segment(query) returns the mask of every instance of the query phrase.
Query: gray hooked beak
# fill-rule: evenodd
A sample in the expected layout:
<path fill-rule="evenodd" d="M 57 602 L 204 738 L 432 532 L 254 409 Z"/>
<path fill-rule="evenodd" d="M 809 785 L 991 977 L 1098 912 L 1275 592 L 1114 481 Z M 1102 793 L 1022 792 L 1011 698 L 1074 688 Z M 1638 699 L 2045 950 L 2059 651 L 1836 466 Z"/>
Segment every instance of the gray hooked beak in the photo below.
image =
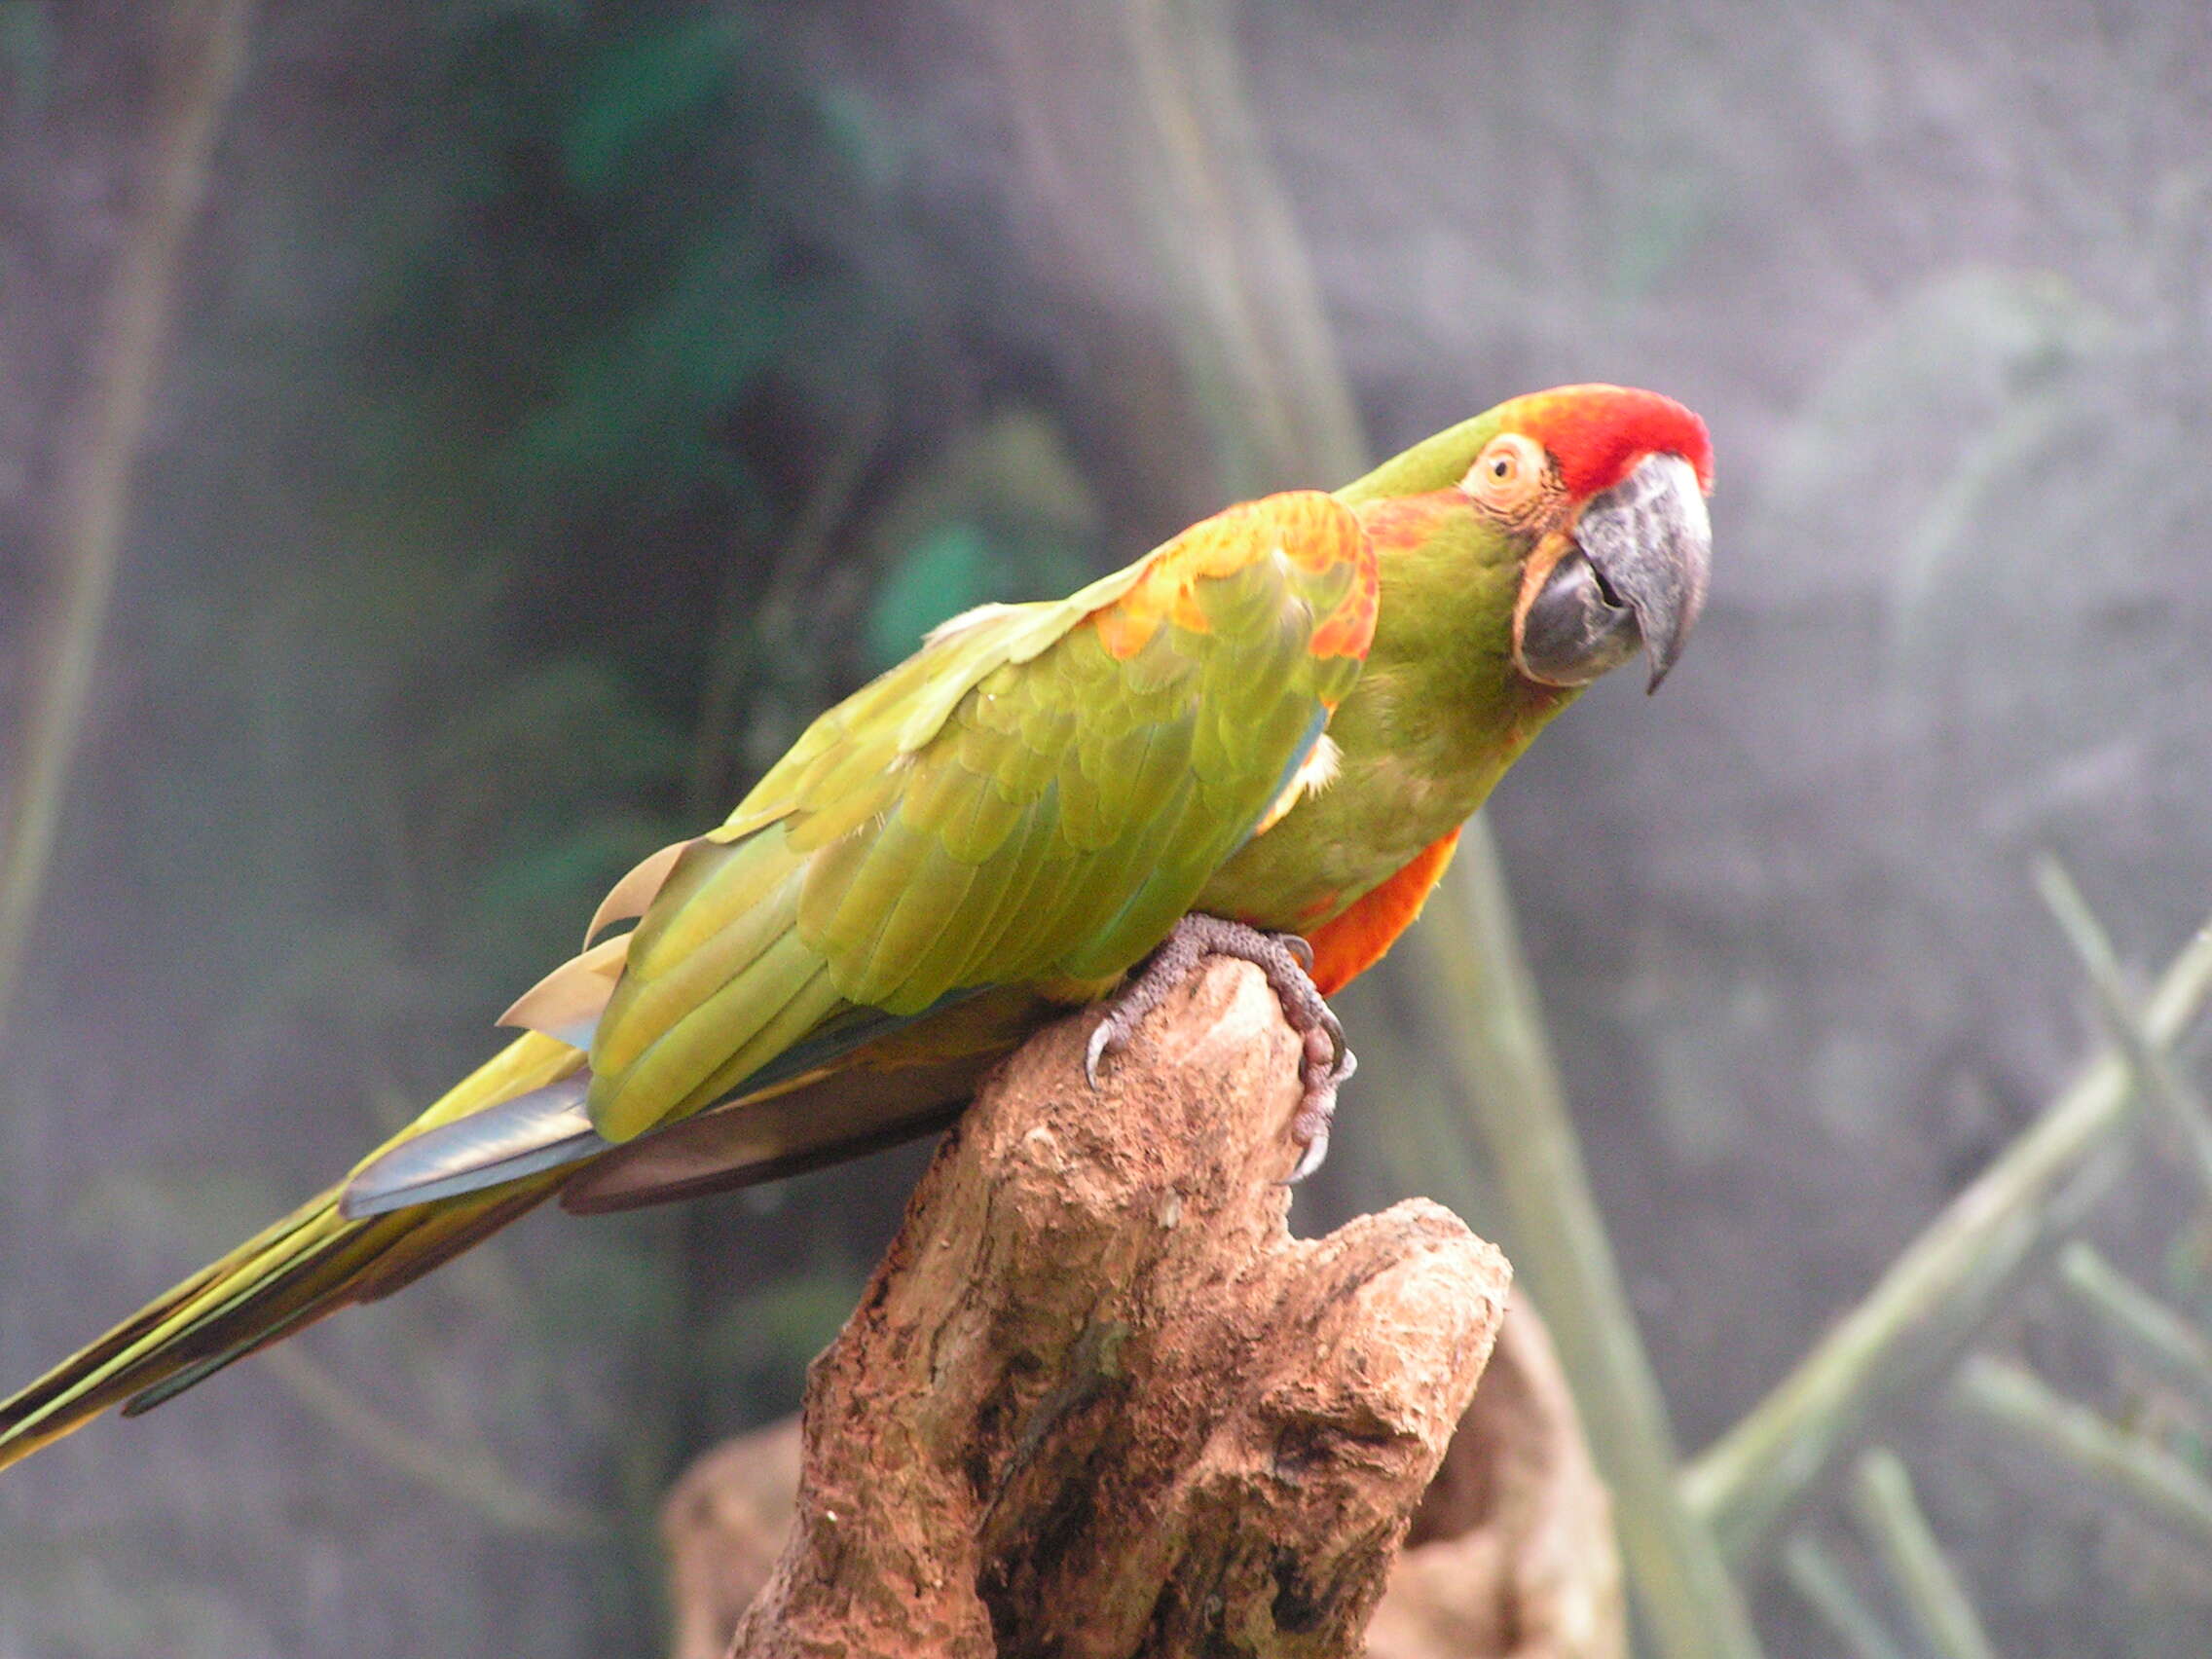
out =
<path fill-rule="evenodd" d="M 1526 608 L 1516 629 L 1516 657 L 1530 678 L 1559 685 L 1585 685 L 1643 646 L 1650 660 L 1648 690 L 1656 691 L 1681 650 L 1706 601 L 1711 556 L 1711 528 L 1704 496 L 1691 463 L 1677 455 L 1655 454 L 1644 459 L 1625 480 L 1588 501 L 1571 532 L 1576 546 L 1559 560 Z"/>

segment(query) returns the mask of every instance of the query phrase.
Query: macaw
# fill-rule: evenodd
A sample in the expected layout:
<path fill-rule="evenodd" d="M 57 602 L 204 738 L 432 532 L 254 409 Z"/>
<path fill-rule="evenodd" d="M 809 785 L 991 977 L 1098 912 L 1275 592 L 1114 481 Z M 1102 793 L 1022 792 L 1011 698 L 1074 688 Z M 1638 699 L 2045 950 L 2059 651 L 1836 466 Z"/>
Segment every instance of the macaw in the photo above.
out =
<path fill-rule="evenodd" d="M 531 988 L 502 1018 L 522 1034 L 326 1191 L 0 1404 L 0 1467 L 121 1402 L 137 1414 L 343 1306 L 387 1296 L 557 1193 L 571 1211 L 604 1211 L 765 1180 L 853 1156 L 948 1124 L 993 1062 L 1071 1006 L 1107 1004 L 1088 1051 L 1093 1073 L 1198 955 L 1221 949 L 1260 962 L 1305 1039 L 1298 1171 L 1318 1161 L 1348 1054 L 1324 998 L 1377 960 L 1418 913 L 1466 821 L 1542 726 L 1592 681 L 1643 649 L 1656 690 L 1703 608 L 1710 558 L 1711 446 L 1703 423 L 1678 403 L 1645 390 L 1580 385 L 1516 398 L 1420 443 L 1337 492 L 1294 491 L 1230 508 L 1061 602 L 981 607 L 939 627 L 914 655 L 823 715 L 718 828 L 651 856 L 615 886 L 590 923 L 583 951 Z"/>

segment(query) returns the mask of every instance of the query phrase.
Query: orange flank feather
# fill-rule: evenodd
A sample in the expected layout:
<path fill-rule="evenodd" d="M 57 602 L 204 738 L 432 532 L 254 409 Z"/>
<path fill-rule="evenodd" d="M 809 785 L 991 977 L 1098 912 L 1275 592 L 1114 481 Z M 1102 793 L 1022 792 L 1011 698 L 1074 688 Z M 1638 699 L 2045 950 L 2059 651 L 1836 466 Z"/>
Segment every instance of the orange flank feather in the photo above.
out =
<path fill-rule="evenodd" d="M 1308 935 L 1315 958 L 1311 977 L 1323 996 L 1331 996 L 1381 958 L 1419 915 L 1428 895 L 1451 862 L 1460 831 L 1456 829 L 1420 852 L 1391 877 L 1354 902 L 1347 909 Z"/>

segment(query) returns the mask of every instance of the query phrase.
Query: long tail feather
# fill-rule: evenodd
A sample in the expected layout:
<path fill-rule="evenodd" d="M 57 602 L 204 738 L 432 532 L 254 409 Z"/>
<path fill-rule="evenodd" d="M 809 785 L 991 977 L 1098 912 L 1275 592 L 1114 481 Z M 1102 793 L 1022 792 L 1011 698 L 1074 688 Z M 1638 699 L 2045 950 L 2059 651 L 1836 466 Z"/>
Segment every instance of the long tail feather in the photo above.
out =
<path fill-rule="evenodd" d="M 537 1031 L 522 1036 L 350 1171 L 348 1178 L 181 1283 L 0 1405 L 0 1470 L 67 1434 L 112 1405 L 141 1414 L 343 1307 L 387 1297 L 566 1188 L 576 1210 L 626 1208 L 747 1183 L 827 1163 L 938 1127 L 958 1111 L 985 1067 L 1015 1045 L 1057 1006 L 1024 989 L 951 1000 L 919 1019 L 873 1016 L 834 1019 L 818 1038 L 790 1051 L 796 1077 L 772 1064 L 751 1080 L 763 1086 L 739 1102 L 614 1148 L 590 1131 L 582 1110 L 583 1053 Z"/>
<path fill-rule="evenodd" d="M 465 1196 L 352 1221 L 338 1209 L 343 1185 L 332 1188 L 180 1284 L 0 1405 L 0 1469 L 67 1434 L 109 1407 L 128 1400 L 130 1414 L 150 1409 L 263 1346 L 343 1307 L 389 1294 L 526 1212 L 557 1189 L 567 1172 L 556 1170 Z M 583 1057 L 570 1047 L 535 1034 L 520 1039 L 446 1095 L 402 1135 L 403 1140 L 520 1093 L 542 1088 L 578 1068 Z"/>
<path fill-rule="evenodd" d="M 339 1209 L 347 1219 L 362 1219 L 439 1199 L 508 1185 L 526 1176 L 580 1161 L 610 1145 L 594 1131 L 584 1105 L 590 1075 L 580 1068 L 565 1078 L 406 1139 L 357 1168 L 343 1190 Z"/>

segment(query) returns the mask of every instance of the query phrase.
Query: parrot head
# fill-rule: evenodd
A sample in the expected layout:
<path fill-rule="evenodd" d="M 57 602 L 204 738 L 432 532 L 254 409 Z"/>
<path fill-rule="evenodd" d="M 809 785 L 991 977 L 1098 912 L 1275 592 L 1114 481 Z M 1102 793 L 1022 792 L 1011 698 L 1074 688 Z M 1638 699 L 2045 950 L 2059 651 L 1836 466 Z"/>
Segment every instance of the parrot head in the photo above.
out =
<path fill-rule="evenodd" d="M 1712 452 L 1704 423 L 1685 407 L 1655 392 L 1587 384 L 1520 396 L 1409 450 L 1339 494 L 1354 506 L 1405 502 L 1432 526 L 1439 517 L 1465 533 L 1447 538 L 1462 557 L 1472 547 L 1483 577 L 1510 582 L 1509 653 L 1518 674 L 1541 686 L 1579 688 L 1642 650 L 1649 657 L 1649 688 L 1655 690 L 1677 659 L 1705 603 L 1710 569 Z"/>

